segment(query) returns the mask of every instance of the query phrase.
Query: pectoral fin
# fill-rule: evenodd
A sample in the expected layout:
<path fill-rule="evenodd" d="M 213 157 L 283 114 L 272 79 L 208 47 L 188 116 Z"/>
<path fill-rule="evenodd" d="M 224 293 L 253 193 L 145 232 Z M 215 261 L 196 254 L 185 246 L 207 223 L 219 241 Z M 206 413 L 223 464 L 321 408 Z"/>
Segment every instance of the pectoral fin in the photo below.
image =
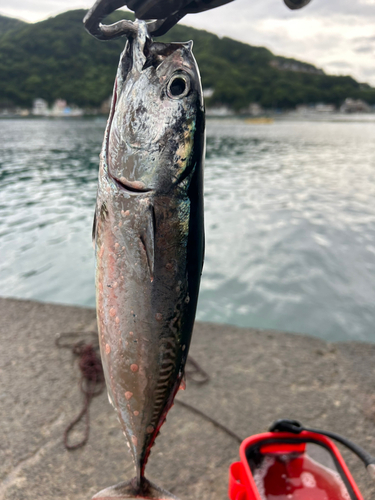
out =
<path fill-rule="evenodd" d="M 96 223 L 97 219 L 96 214 L 96 207 L 95 209 L 93 222 L 92 231 L 92 241 L 94 246 L 95 246 L 96 232 Z"/>
<path fill-rule="evenodd" d="M 145 226 L 143 231 L 140 237 L 142 244 L 146 254 L 147 260 L 150 276 L 150 280 L 153 281 L 154 275 L 154 269 L 155 247 L 155 217 L 154 210 L 151 204 L 147 213 Z"/>

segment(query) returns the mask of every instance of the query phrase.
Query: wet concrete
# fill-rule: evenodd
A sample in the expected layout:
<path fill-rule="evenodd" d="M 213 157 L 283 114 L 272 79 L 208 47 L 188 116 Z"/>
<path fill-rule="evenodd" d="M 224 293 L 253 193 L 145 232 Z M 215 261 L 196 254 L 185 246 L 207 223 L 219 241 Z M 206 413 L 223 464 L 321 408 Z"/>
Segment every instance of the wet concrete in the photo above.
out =
<path fill-rule="evenodd" d="M 95 312 L 90 309 L 0 298 L 0 499 L 9 500 L 88 500 L 100 489 L 131 477 L 133 472 L 131 460 L 115 415 L 104 393 L 93 401 L 90 412 L 91 418 L 90 440 L 85 447 L 73 452 L 66 451 L 63 444 L 63 430 L 80 410 L 82 401 L 78 386 L 79 373 L 71 350 L 56 348 L 55 337 L 56 332 L 91 330 L 95 325 Z M 212 378 L 208 385 L 198 386 L 188 382 L 186 391 L 179 393 L 178 398 L 213 416 L 243 437 L 265 431 L 276 418 L 287 417 L 298 419 L 305 424 L 342 433 L 375 454 L 375 345 L 356 343 L 331 344 L 306 336 L 204 323 L 196 324 L 191 353 Z M 226 500 L 228 466 L 239 457 L 237 442 L 197 415 L 176 404 L 170 413 L 153 450 L 147 468 L 149 478 L 184 500 Z M 365 499 L 375 498 L 375 487 L 356 458 L 344 452 Z"/>

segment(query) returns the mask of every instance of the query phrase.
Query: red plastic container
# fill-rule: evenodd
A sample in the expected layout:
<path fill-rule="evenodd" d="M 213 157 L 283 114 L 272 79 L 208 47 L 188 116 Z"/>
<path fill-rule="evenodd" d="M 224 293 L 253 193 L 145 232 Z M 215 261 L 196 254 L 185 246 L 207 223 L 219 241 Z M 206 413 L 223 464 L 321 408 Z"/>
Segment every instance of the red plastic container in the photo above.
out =
<path fill-rule="evenodd" d="M 304 431 L 299 434 L 276 432 L 270 432 L 252 436 L 243 441 L 240 447 L 240 461 L 231 465 L 229 473 L 229 500 L 364 500 L 338 449 L 332 441 L 325 436 L 310 432 Z"/>

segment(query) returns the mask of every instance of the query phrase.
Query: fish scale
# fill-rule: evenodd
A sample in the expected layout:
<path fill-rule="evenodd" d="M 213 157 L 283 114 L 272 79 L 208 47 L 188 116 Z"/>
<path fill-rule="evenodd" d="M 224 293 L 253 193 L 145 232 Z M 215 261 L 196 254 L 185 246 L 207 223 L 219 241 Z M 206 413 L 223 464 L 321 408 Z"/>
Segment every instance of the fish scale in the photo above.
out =
<path fill-rule="evenodd" d="M 133 26 L 119 64 L 110 115 L 107 125 L 101 155 L 97 201 L 93 233 L 95 243 L 96 263 L 97 314 L 101 354 L 109 398 L 116 411 L 135 463 L 136 477 L 129 482 L 110 487 L 97 494 L 94 498 L 136 498 L 171 499 L 175 497 L 145 480 L 144 471 L 150 451 L 180 386 L 189 349 L 194 321 L 204 254 L 203 199 L 204 111 L 199 73 L 192 51 L 192 43 L 154 44 L 149 37 L 146 24 L 138 20 Z"/>

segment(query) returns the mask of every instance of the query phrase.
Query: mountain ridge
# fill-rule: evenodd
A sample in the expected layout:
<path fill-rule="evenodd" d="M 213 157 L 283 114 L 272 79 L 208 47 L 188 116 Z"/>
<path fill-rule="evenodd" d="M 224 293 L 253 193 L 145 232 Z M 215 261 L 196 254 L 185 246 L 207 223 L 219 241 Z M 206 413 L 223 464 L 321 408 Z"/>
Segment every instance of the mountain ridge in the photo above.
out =
<path fill-rule="evenodd" d="M 41 97 L 51 103 L 58 98 L 66 99 L 70 103 L 85 107 L 98 107 L 111 93 L 120 53 L 124 45 L 124 39 L 101 43 L 85 32 L 82 21 L 86 11 L 81 9 L 70 11 L 37 23 L 27 23 L 11 18 L 0 17 L 0 103 L 12 103 L 16 105 L 30 107 L 34 98 Z M 321 102 L 338 106 L 348 97 L 364 100 L 375 105 L 375 89 L 366 84 L 359 83 L 350 76 L 328 75 L 312 64 L 273 54 L 268 48 L 249 45 L 226 37 L 220 38 L 216 34 L 182 25 L 177 25 L 166 35 L 157 39 L 164 42 L 194 39 L 194 54 L 200 68 L 203 86 L 213 89 L 213 95 L 207 101 L 207 105 L 225 105 L 237 111 L 255 102 L 266 108 L 292 109 L 299 104 L 314 104 Z M 131 12 L 117 11 L 107 18 L 109 23 L 123 18 L 132 18 Z M 3 32 L 2 25 L 9 26 Z"/>
<path fill-rule="evenodd" d="M 4 34 L 9 31 L 20 28 L 21 26 L 29 24 L 25 22 L 16 18 L 14 18 L 6 16 L 0 14 L 0 36 Z"/>

